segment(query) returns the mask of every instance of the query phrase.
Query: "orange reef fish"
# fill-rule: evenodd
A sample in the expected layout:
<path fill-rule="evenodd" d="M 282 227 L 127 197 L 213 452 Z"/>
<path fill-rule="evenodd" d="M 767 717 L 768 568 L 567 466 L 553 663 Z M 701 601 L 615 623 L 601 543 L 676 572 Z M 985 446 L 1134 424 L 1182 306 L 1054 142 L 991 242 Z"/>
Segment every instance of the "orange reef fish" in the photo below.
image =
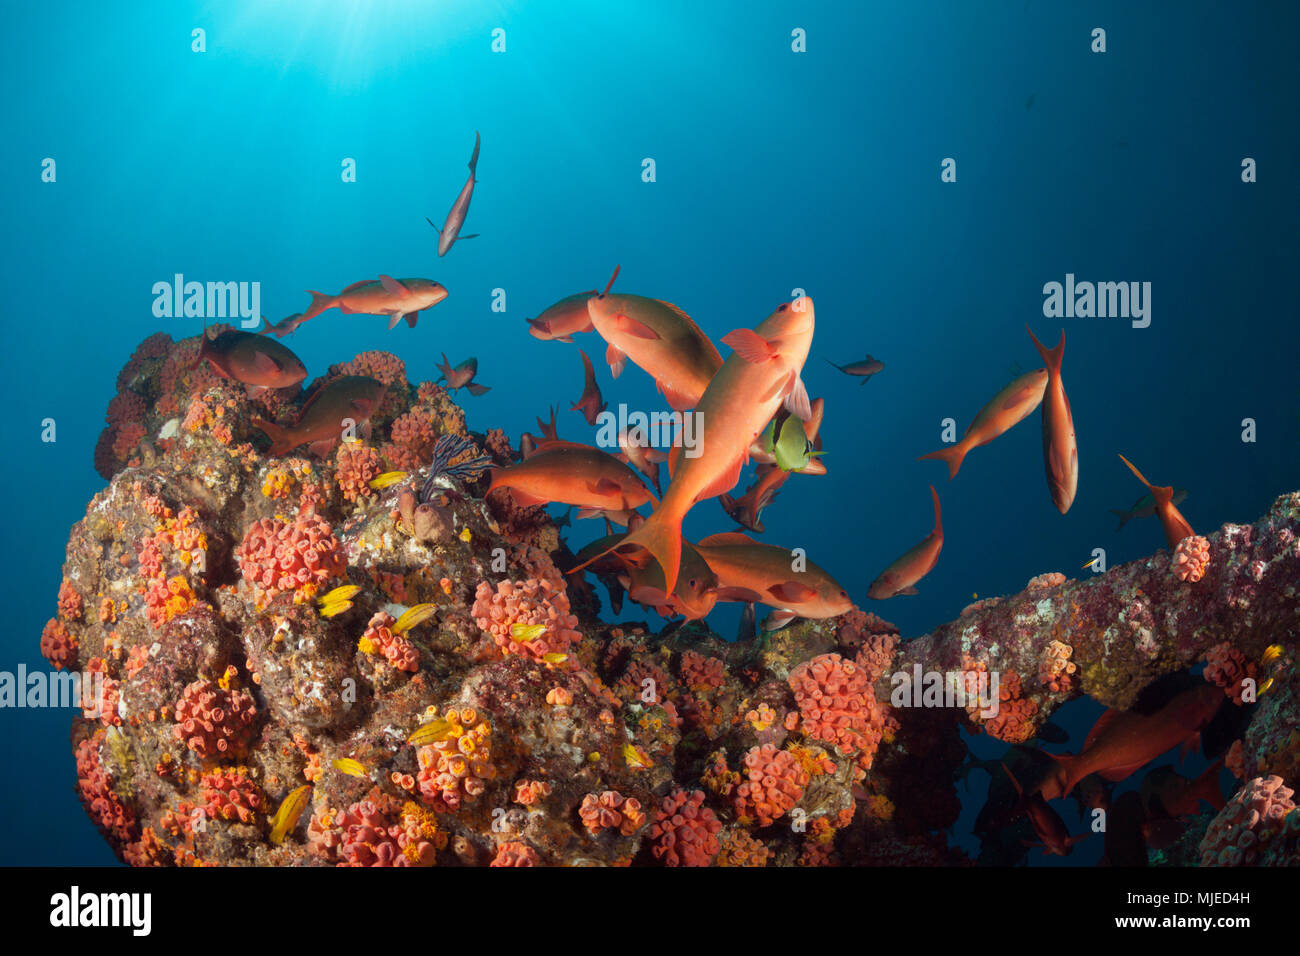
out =
<path fill-rule="evenodd" d="M 1044 462 L 1049 489 L 1054 503 L 1061 514 L 1067 513 L 1076 495 L 1078 476 L 1078 459 L 1076 439 L 1069 402 L 1065 392 L 1061 372 L 1065 337 L 1063 328 L 1058 346 L 1048 351 L 1026 325 L 1026 327 L 1047 368 L 1048 378 L 1042 409 L 1042 427 Z"/>
<path fill-rule="evenodd" d="M 1155 497 L 1149 493 L 1139 498 L 1129 510 L 1108 509 L 1110 513 L 1117 516 L 1120 520 L 1115 531 L 1120 531 L 1132 519 L 1155 516 L 1156 512 Z M 1172 505 L 1178 505 L 1186 498 L 1188 491 L 1182 488 L 1174 488 L 1171 499 Z"/>
<path fill-rule="evenodd" d="M 224 331 L 210 339 L 205 328 L 194 367 L 206 361 L 217 375 L 250 386 L 250 394 L 255 395 L 269 389 L 290 387 L 306 379 L 306 368 L 299 358 L 289 349 L 275 341 L 254 333 L 232 330 Z"/>
<path fill-rule="evenodd" d="M 701 420 L 700 454 L 694 457 L 681 454 L 670 456 L 671 480 L 663 498 L 648 520 L 625 538 L 625 543 L 646 547 L 663 568 L 667 592 L 676 586 L 681 558 L 681 521 L 697 501 L 725 493 L 734 488 L 748 454 L 748 449 L 782 404 L 806 421 L 812 414 L 805 386 L 800 375 L 812 341 L 816 321 L 812 300 L 803 296 L 792 303 L 783 303 L 754 330 L 737 329 L 722 340 L 735 350 L 711 380 L 695 411 Z"/>
<path fill-rule="evenodd" d="M 1218 782 L 1218 778 L 1225 762 L 1220 758 L 1214 762 L 1193 781 L 1179 774 L 1171 767 L 1166 766 L 1153 769 L 1144 777 L 1140 790 L 1145 809 L 1149 817 L 1169 817 L 1196 816 L 1200 811 L 1200 802 L 1205 801 L 1217 812 L 1222 811 L 1226 803 Z"/>
<path fill-rule="evenodd" d="M 573 505 L 579 508 L 579 517 L 590 517 L 603 514 L 622 524 L 627 522 L 627 513 L 654 499 L 650 492 L 631 469 L 612 455 L 593 447 L 569 442 L 547 442 L 521 463 L 504 468 L 492 468 L 490 490 L 507 487 L 518 504 L 524 507 L 555 502 Z"/>
<path fill-rule="evenodd" d="M 1029 819 L 1047 854 L 1064 856 L 1069 855 L 1073 846 L 1088 837 L 1088 833 L 1071 836 L 1063 820 L 1047 803 L 1041 794 L 1035 793 L 1026 797 L 1018 781 L 1010 769 L 1003 763 L 1003 768 L 1021 799 L 1021 804 Z"/>
<path fill-rule="evenodd" d="M 447 297 L 448 291 L 439 283 L 430 279 L 412 278 L 398 280 L 382 274 L 377 280 L 362 280 L 350 285 L 336 295 L 328 295 L 308 289 L 313 301 L 298 324 L 306 321 L 331 308 L 337 307 L 346 314 L 364 314 L 389 316 L 388 329 L 394 328 L 404 317 L 410 327 L 415 327 L 420 311 L 436 305 Z"/>
<path fill-rule="evenodd" d="M 1151 712 L 1108 710 L 1100 717 L 1090 732 L 1080 753 L 1074 756 L 1049 754 L 1055 762 L 1039 789 L 1048 800 L 1067 795 L 1082 778 L 1094 772 L 1113 782 L 1123 780 L 1154 759 L 1175 746 L 1194 744 L 1199 740 L 1200 731 L 1210 723 L 1225 699 L 1223 691 L 1214 684 L 1202 682 L 1172 696 L 1162 707 Z"/>
<path fill-rule="evenodd" d="M 796 560 L 789 549 L 760 543 L 741 533 L 727 532 L 704 537 L 695 547 L 718 578 L 718 600 L 762 603 L 777 609 L 765 625 L 769 630 L 781 627 L 796 617 L 821 619 L 839 616 L 853 609 L 854 605 L 847 593 L 831 575 L 805 558 L 797 559 L 803 564 L 802 570 L 794 570 Z"/>
<path fill-rule="evenodd" d="M 842 365 L 830 361 L 826 358 L 826 362 L 847 375 L 861 377 L 863 386 L 874 375 L 884 370 L 884 364 L 868 354 L 864 359 Z"/>
<path fill-rule="evenodd" d="M 643 296 L 603 294 L 588 299 L 589 318 L 595 329 L 607 343 L 606 359 L 614 378 L 618 378 L 629 359 L 653 377 L 668 403 L 674 410 L 685 411 L 696 406 L 712 378 L 723 364 L 720 353 L 689 316 L 673 304 Z"/>
<path fill-rule="evenodd" d="M 536 318 L 527 320 L 530 326 L 529 333 L 540 340 L 554 340 L 571 343 L 573 334 L 594 331 L 587 306 L 588 300 L 600 294 L 596 289 L 568 296 L 546 309 Z M 602 294 L 608 294 L 621 268 L 617 265 Z"/>
<path fill-rule="evenodd" d="M 476 238 L 479 234 L 460 235 L 459 231 L 463 226 L 470 204 L 475 183 L 476 166 L 480 150 L 480 137 L 477 130 L 475 144 L 468 166 L 471 173 L 450 210 L 441 229 L 426 217 L 426 221 L 439 235 L 437 253 L 439 257 L 444 256 L 458 239 Z"/>
<path fill-rule="evenodd" d="M 1150 491 L 1154 501 L 1155 510 L 1160 519 L 1170 549 L 1174 549 L 1185 538 L 1195 534 L 1192 528 L 1176 507 L 1174 501 L 1174 490 L 1172 486 L 1158 487 L 1151 485 L 1132 463 L 1121 454 L 1120 458 L 1133 473 Z"/>
<path fill-rule="evenodd" d="M 303 407 L 295 425 L 288 427 L 254 417 L 251 423 L 272 439 L 272 446 L 267 453 L 269 457 L 280 457 L 302 444 L 308 444 L 312 453 L 320 457 L 327 455 L 341 438 L 344 430 L 350 422 L 354 427 L 366 424 L 383 399 L 387 387 L 383 383 L 365 376 L 345 376 L 323 386 L 314 393 Z"/>
<path fill-rule="evenodd" d="M 696 548 L 688 542 L 683 542 L 681 572 L 672 593 L 665 592 L 662 570 L 644 548 L 634 548 L 622 553 L 612 550 L 626 535 L 608 535 L 586 546 L 579 554 L 580 558 L 590 554 L 602 555 L 600 566 L 607 573 L 612 571 L 631 599 L 643 605 L 654 608 L 662 617 L 681 615 L 688 620 L 702 619 L 711 612 L 718 597 L 718 577 Z"/>
<path fill-rule="evenodd" d="M 588 424 L 594 426 L 600 413 L 608 406 L 602 401 L 600 389 L 596 380 L 593 366 L 590 359 L 584 351 L 578 350 L 584 366 L 584 390 L 578 401 L 571 406 L 571 410 L 578 410 L 582 412 Z"/>
<path fill-rule="evenodd" d="M 914 585 L 936 565 L 943 543 L 940 503 L 935 488 L 931 485 L 934 509 L 935 523 L 933 530 L 925 539 L 891 564 L 870 586 L 868 597 L 878 600 L 884 600 L 899 594 L 912 595 L 918 593 Z"/>
<path fill-rule="evenodd" d="M 1042 401 L 1049 378 L 1048 369 L 1041 369 L 1020 375 L 1000 391 L 978 413 L 959 442 L 923 456 L 917 460 L 937 459 L 947 463 L 950 480 L 955 477 L 969 451 L 986 444 L 1003 434 L 1034 411 Z"/>
<path fill-rule="evenodd" d="M 635 468 L 651 482 L 656 494 L 660 494 L 659 473 L 658 465 L 667 460 L 667 454 L 658 449 L 652 447 L 645 441 L 636 441 L 637 435 L 629 434 L 627 430 L 621 430 L 618 436 L 620 453 L 617 457 Z"/>
<path fill-rule="evenodd" d="M 740 526 L 756 533 L 762 533 L 766 530 L 761 521 L 762 512 L 773 501 L 791 473 L 784 471 L 775 465 L 759 465 L 755 483 L 738 499 L 729 494 L 720 495 L 718 500 L 725 512 Z"/>
<path fill-rule="evenodd" d="M 278 323 L 274 323 L 262 316 L 265 326 L 257 333 L 263 335 L 272 334 L 279 338 L 291 334 L 306 320 L 303 313 L 293 313 L 282 320 Z"/>
<path fill-rule="evenodd" d="M 451 392 L 463 387 L 468 389 L 472 395 L 478 396 L 483 394 L 491 388 L 474 383 L 473 380 L 477 373 L 477 359 L 472 357 L 462 362 L 453 368 L 447 358 L 446 353 L 442 353 L 442 363 L 437 366 L 441 373 L 439 381 L 445 380 L 447 392 Z"/>

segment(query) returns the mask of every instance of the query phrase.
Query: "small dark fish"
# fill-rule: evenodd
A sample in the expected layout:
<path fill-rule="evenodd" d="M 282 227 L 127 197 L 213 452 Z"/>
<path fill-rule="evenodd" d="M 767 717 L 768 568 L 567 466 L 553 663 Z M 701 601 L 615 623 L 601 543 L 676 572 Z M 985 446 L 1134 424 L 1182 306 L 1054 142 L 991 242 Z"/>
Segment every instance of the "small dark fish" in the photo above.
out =
<path fill-rule="evenodd" d="M 447 392 L 451 392 L 463 387 L 469 390 L 472 395 L 478 396 L 483 394 L 491 388 L 474 383 L 473 380 L 477 373 L 477 359 L 472 357 L 462 362 L 453 368 L 450 364 L 445 353 L 442 353 L 442 363 L 437 366 L 442 374 L 438 377 L 440 382 L 445 380 Z"/>
<path fill-rule="evenodd" d="M 752 602 L 745 602 L 737 632 L 737 642 L 751 641 L 757 634 L 756 605 Z"/>
<path fill-rule="evenodd" d="M 1128 511 L 1116 509 L 1108 509 L 1110 513 L 1121 519 L 1115 531 L 1122 530 L 1126 523 L 1134 518 L 1153 517 L 1156 513 L 1156 507 L 1153 495 L 1149 493 L 1140 497 Z M 1172 504 L 1179 505 L 1187 496 L 1187 490 L 1182 488 L 1175 488 L 1173 493 Z"/>
<path fill-rule="evenodd" d="M 848 375 L 862 377 L 861 384 L 865 385 L 870 378 L 884 369 L 884 363 L 868 355 L 863 359 L 843 365 L 839 365 L 826 359 L 829 364 Z"/>

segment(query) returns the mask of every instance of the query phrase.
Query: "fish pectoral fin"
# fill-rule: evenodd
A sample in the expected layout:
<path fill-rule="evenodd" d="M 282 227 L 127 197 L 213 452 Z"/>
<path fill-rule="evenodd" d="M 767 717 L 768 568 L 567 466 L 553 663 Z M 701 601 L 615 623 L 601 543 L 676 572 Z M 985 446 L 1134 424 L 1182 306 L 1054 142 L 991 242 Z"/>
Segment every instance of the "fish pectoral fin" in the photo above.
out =
<path fill-rule="evenodd" d="M 574 340 L 571 336 L 566 335 L 556 337 L 556 340 L 560 341 L 565 343 L 572 344 Z"/>
<path fill-rule="evenodd" d="M 658 383 L 666 401 L 676 411 L 683 412 L 692 409 L 697 403 L 695 396 L 685 393 L 671 384 L 672 383 Z"/>
<path fill-rule="evenodd" d="M 319 440 L 308 445 L 309 452 L 319 458 L 323 458 L 328 457 L 338 439 L 330 438 Z"/>
<path fill-rule="evenodd" d="M 392 277 L 387 275 L 381 274 L 379 280 L 385 291 L 392 296 L 397 296 L 409 294 L 409 290 L 400 282 Z"/>
<path fill-rule="evenodd" d="M 481 237 L 481 234 L 469 234 L 467 235 L 458 235 L 457 240 L 464 240 Z"/>
<path fill-rule="evenodd" d="M 895 592 L 897 594 L 913 596 L 919 593 L 918 589 L 914 586 L 908 586 Z"/>
<path fill-rule="evenodd" d="M 617 494 L 622 491 L 622 487 L 616 482 L 608 478 L 603 477 L 596 481 L 587 483 L 587 487 L 592 493 L 604 496 Z"/>
<path fill-rule="evenodd" d="M 776 356 L 777 351 L 769 341 L 760 336 L 751 329 L 741 328 L 732 331 L 721 339 L 722 343 L 727 345 L 745 361 L 755 364 L 760 364 L 770 360 Z"/>
<path fill-rule="evenodd" d="M 770 631 L 780 629 L 793 620 L 798 616 L 795 611 L 787 609 L 778 609 L 771 614 L 764 622 L 763 627 L 764 631 Z"/>
<path fill-rule="evenodd" d="M 440 227 L 433 223 L 433 221 L 426 216 L 426 220 L 429 224 L 441 238 L 441 233 L 442 231 Z"/>
<path fill-rule="evenodd" d="M 265 352 L 256 352 L 252 360 L 254 371 L 260 376 L 266 376 L 275 374 L 283 371 L 283 365 Z"/>
<path fill-rule="evenodd" d="M 610 369 L 612 377 L 616 379 L 621 375 L 626 365 L 627 359 L 627 355 L 619 349 L 614 344 L 608 344 L 605 357 Z"/>
<path fill-rule="evenodd" d="M 770 586 L 767 590 L 772 596 L 786 604 L 803 603 L 816 596 L 816 592 L 813 588 L 796 581 L 785 581 Z"/>
<path fill-rule="evenodd" d="M 658 332 L 639 321 L 623 313 L 618 313 L 612 317 L 611 324 L 613 330 L 636 338 L 648 340 L 657 340 L 661 338 Z"/>
<path fill-rule="evenodd" d="M 509 492 L 519 506 L 526 507 L 548 504 L 550 499 L 537 496 L 513 487 L 509 487 Z M 580 510 L 578 517 L 583 517 Z"/>
<path fill-rule="evenodd" d="M 785 409 L 802 421 L 806 422 L 812 419 L 811 403 L 805 386 L 800 375 L 797 371 L 792 370 L 787 386 L 784 404 Z"/>

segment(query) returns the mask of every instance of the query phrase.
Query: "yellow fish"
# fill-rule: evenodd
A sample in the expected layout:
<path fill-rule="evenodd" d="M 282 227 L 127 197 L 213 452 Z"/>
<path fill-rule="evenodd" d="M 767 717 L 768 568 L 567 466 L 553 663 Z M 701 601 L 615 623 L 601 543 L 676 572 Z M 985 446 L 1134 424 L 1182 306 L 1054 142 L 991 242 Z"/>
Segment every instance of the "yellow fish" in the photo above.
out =
<path fill-rule="evenodd" d="M 399 634 L 404 633 L 433 616 L 437 610 L 436 605 L 429 603 L 421 603 L 406 609 L 392 626 L 393 632 Z"/>
<path fill-rule="evenodd" d="M 553 652 L 542 655 L 542 659 L 549 664 L 561 664 L 568 660 L 568 655 L 563 653 Z"/>
<path fill-rule="evenodd" d="M 1257 692 L 1257 696 L 1262 695 L 1268 691 L 1274 683 L 1274 678 L 1270 676 L 1260 686 Z"/>
<path fill-rule="evenodd" d="M 317 603 L 323 608 L 328 605 L 348 601 L 361 591 L 361 587 L 354 585 L 346 585 L 335 588 L 321 597 L 317 599 Z"/>
<path fill-rule="evenodd" d="M 472 540 L 472 534 L 467 526 L 462 531 L 459 536 L 460 540 L 467 543 Z"/>
<path fill-rule="evenodd" d="M 311 785 L 303 785 L 290 792 L 282 801 L 272 819 L 270 838 L 271 842 L 278 844 L 282 843 L 286 835 L 294 829 L 308 803 L 310 793 L 312 789 Z"/>
<path fill-rule="evenodd" d="M 538 624 L 528 625 L 517 623 L 511 626 L 511 637 L 518 642 L 524 643 L 538 639 L 542 635 L 546 632 L 547 626 L 543 624 Z"/>
<path fill-rule="evenodd" d="M 319 611 L 321 618 L 331 618 L 345 612 L 354 606 L 352 601 L 341 601 L 322 606 Z"/>
<path fill-rule="evenodd" d="M 381 474 L 368 483 L 373 490 L 382 490 L 400 482 L 406 478 L 408 473 L 404 471 L 389 471 Z"/>
<path fill-rule="evenodd" d="M 1275 644 L 1266 648 L 1261 658 L 1261 663 L 1267 664 L 1277 659 L 1281 656 L 1283 649 L 1281 645 Z"/>
<path fill-rule="evenodd" d="M 653 762 L 643 750 L 631 744 L 625 744 L 623 748 L 623 754 L 628 765 L 635 769 L 647 769 L 654 766 Z"/>
<path fill-rule="evenodd" d="M 408 743 L 418 746 L 434 743 L 454 736 L 458 736 L 459 728 L 448 721 L 438 718 L 425 723 L 412 732 L 408 739 Z"/>
<path fill-rule="evenodd" d="M 332 761 L 332 765 L 341 772 L 350 776 L 356 777 L 367 778 L 369 775 L 363 764 L 356 760 L 351 758 L 337 758 Z"/>

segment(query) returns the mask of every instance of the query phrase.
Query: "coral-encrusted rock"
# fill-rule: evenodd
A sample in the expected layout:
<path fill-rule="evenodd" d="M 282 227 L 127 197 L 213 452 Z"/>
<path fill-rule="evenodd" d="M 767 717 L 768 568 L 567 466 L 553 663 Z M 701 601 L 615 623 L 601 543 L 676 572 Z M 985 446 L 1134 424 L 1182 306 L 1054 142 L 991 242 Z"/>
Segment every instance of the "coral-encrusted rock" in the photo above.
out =
<path fill-rule="evenodd" d="M 194 366 L 198 341 L 151 336 L 123 369 L 94 460 L 109 481 L 74 528 L 41 645 L 51 662 L 103 680 L 104 708 L 73 719 L 79 799 L 120 857 L 134 865 L 800 865 L 962 863 L 941 834 L 960 810 L 952 775 L 965 752 L 959 728 L 976 720 L 1005 739 L 1027 737 L 1055 706 L 1081 692 L 1123 707 L 1155 676 L 1190 665 L 1218 644 L 1210 677 L 1234 685 L 1253 674 L 1263 694 L 1232 761 L 1242 773 L 1294 775 L 1300 759 L 1294 639 L 1298 626 L 1300 495 L 1284 496 L 1256 526 L 1226 526 L 1180 565 L 1205 572 L 1180 579 L 1163 553 L 1081 583 L 1040 575 L 1022 595 L 984 601 L 925 639 L 900 642 L 895 627 L 862 611 L 829 621 L 801 621 L 752 641 L 724 642 L 697 621 L 653 635 L 644 625 L 604 625 L 589 581 L 561 572 L 575 563 L 548 513 L 446 472 L 426 483 L 430 453 L 441 435 L 461 440 L 463 454 L 507 463 L 514 453 L 500 432 L 474 437 L 443 388 L 407 382 L 400 358 L 365 352 L 307 387 L 257 395 Z M 304 448 L 272 460 L 254 417 L 292 422 L 314 388 L 343 374 L 371 374 L 389 385 L 367 441 L 315 459 Z M 1022 675 L 1004 687 L 1005 717 L 889 703 L 893 675 L 935 669 Z M 373 476 L 398 469 L 410 476 L 374 489 Z M 398 625 L 404 609 L 423 604 L 410 628 Z M 1269 844 L 1290 854 L 1288 828 Z"/>

